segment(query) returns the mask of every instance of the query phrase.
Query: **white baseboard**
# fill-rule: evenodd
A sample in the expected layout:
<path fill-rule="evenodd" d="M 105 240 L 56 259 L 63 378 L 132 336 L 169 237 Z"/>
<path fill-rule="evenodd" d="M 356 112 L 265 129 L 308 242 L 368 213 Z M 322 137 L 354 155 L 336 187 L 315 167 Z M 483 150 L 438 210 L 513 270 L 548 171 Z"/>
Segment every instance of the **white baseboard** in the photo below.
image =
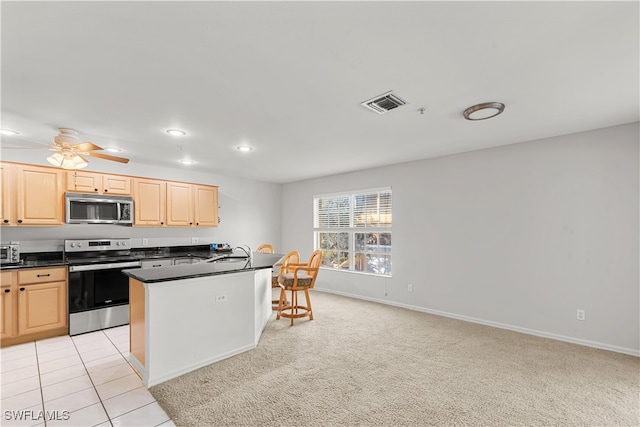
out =
<path fill-rule="evenodd" d="M 199 361 L 188 366 L 178 369 L 153 377 L 154 378 L 149 377 L 145 385 L 147 388 L 177 377 L 203 367 L 253 349 L 257 346 L 253 345 L 247 345 L 220 355 L 214 357 Z"/>
<path fill-rule="evenodd" d="M 314 291 L 329 293 L 343 296 L 407 309 L 474 323 L 527 334 L 585 346 L 640 357 L 640 350 L 621 347 L 604 343 L 587 340 L 536 330 L 521 327 L 452 313 L 416 306 L 368 297 L 332 290 L 315 287 Z"/>

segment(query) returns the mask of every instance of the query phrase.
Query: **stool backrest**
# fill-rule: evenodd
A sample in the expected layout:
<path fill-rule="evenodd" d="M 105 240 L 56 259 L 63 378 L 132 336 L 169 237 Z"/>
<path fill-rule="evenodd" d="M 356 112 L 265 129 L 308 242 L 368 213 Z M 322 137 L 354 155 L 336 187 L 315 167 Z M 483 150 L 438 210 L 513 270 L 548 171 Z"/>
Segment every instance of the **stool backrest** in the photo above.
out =
<path fill-rule="evenodd" d="M 264 245 L 260 245 L 256 250 L 256 252 L 263 253 L 271 254 L 275 253 L 274 247 L 272 245 L 268 244 L 262 244 Z"/>

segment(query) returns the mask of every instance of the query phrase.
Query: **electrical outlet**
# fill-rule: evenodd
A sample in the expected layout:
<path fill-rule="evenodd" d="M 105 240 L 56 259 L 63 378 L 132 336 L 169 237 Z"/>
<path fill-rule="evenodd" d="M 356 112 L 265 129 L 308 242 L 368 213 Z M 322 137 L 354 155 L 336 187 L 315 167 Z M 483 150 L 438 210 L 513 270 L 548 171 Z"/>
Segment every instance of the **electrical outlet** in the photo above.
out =
<path fill-rule="evenodd" d="M 577 312 L 577 320 L 582 321 L 584 321 L 586 319 L 585 310 L 578 309 Z"/>
<path fill-rule="evenodd" d="M 226 295 L 217 295 L 215 301 L 218 303 L 226 302 Z"/>
<path fill-rule="evenodd" d="M 147 246 L 149 243 L 148 244 L 148 240 L 147 238 L 143 238 L 142 240 L 142 244 L 143 246 Z"/>
<path fill-rule="evenodd" d="M 198 237 L 192 237 L 191 239 L 191 243 L 193 244 L 197 244 L 199 240 Z"/>
<path fill-rule="evenodd" d="M 412 284 L 408 284 L 408 292 L 412 292 L 413 288 Z"/>

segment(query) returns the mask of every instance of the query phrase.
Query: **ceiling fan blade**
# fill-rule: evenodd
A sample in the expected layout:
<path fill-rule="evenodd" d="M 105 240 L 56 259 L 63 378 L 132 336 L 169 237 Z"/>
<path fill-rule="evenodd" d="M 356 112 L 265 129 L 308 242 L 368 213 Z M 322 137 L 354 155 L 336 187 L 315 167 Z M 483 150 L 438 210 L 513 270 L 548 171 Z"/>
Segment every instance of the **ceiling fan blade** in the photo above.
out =
<path fill-rule="evenodd" d="M 103 148 L 96 145 L 90 142 L 84 142 L 79 144 L 73 145 L 74 150 L 76 150 L 82 152 L 97 150 L 103 150 Z"/>
<path fill-rule="evenodd" d="M 87 155 L 93 157 L 114 161 L 122 163 L 128 163 L 129 159 L 121 157 L 113 156 L 99 153 L 91 152 L 84 152 L 81 154 Z"/>

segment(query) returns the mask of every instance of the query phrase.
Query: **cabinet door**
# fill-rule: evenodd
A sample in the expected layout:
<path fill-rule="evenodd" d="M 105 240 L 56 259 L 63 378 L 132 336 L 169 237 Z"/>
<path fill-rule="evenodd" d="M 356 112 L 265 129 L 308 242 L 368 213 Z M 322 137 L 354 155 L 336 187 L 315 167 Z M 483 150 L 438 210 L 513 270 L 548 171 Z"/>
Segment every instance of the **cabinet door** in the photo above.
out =
<path fill-rule="evenodd" d="M 126 176 L 110 175 L 102 175 L 102 186 L 104 194 L 123 195 L 131 195 L 131 178 Z"/>
<path fill-rule="evenodd" d="M 2 194 L 0 197 L 0 224 L 7 225 L 15 225 L 15 214 L 13 201 L 15 196 L 15 192 L 11 181 L 12 175 L 11 176 L 12 169 L 10 165 L 0 163 L 0 187 Z"/>
<path fill-rule="evenodd" d="M 66 174 L 66 191 L 72 192 L 91 193 L 100 193 L 102 190 L 102 178 L 100 174 L 87 172 L 69 171 Z"/>
<path fill-rule="evenodd" d="M 159 226 L 164 225 L 165 217 L 166 183 L 158 180 L 134 179 L 134 225 L 152 225 Z"/>
<path fill-rule="evenodd" d="M 15 277 L 15 272 L 1 272 L 0 275 L 0 320 L 1 324 L 0 329 L 0 339 L 10 338 L 16 335 L 17 331 L 17 298 L 16 300 L 17 287 Z"/>
<path fill-rule="evenodd" d="M 203 227 L 217 227 L 218 223 L 218 187 L 212 186 L 194 185 L 194 207 L 195 213 L 194 217 L 196 226 Z"/>
<path fill-rule="evenodd" d="M 36 333 L 67 326 L 67 302 L 66 281 L 55 282 L 27 285 L 20 285 L 18 295 L 18 335 Z"/>
<path fill-rule="evenodd" d="M 26 165 L 15 165 L 16 173 L 14 177 L 17 181 L 16 189 L 17 193 L 17 224 L 22 225 L 64 225 L 64 188 L 63 184 L 64 178 L 63 172 L 57 169 Z"/>
<path fill-rule="evenodd" d="M 193 225 L 193 207 L 192 186 L 191 184 L 176 182 L 167 182 L 167 225 L 174 226 L 189 226 Z"/>

